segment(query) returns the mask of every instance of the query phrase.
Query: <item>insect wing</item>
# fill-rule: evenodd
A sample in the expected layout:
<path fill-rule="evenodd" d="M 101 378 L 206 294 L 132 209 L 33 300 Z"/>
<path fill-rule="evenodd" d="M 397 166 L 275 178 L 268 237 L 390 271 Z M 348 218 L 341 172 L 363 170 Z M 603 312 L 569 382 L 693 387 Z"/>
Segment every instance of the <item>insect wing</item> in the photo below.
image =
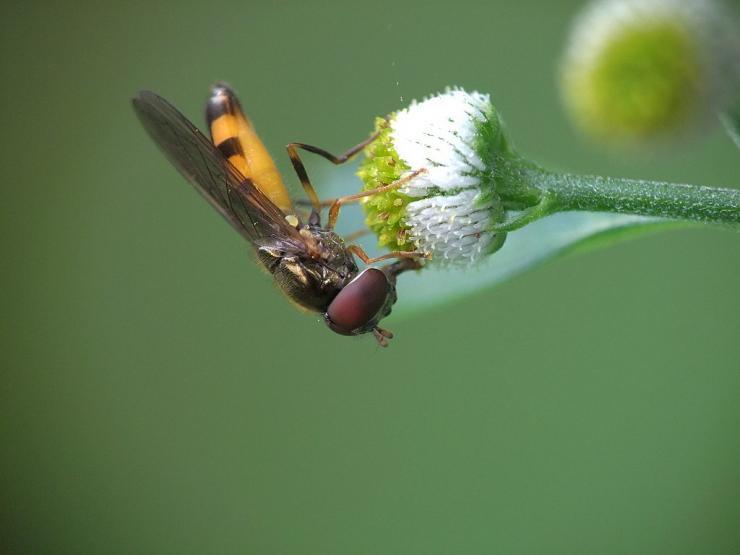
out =
<path fill-rule="evenodd" d="M 299 247 L 303 242 L 297 231 L 285 221 L 285 214 L 278 208 L 247 179 L 239 173 L 192 123 L 166 100 L 149 91 L 142 91 L 133 101 L 134 109 L 148 133 L 170 161 L 180 172 L 239 233 L 256 245 L 269 238 L 288 241 Z"/>

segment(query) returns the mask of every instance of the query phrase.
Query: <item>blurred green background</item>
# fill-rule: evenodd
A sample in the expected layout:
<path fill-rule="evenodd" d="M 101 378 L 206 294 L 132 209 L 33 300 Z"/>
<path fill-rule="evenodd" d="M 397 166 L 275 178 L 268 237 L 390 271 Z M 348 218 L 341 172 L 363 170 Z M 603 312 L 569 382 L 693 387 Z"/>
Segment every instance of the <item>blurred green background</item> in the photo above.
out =
<path fill-rule="evenodd" d="M 442 309 L 387 321 L 397 338 L 383 351 L 368 337 L 344 339 L 291 307 L 253 262 L 243 241 L 187 186 L 145 136 L 128 103 L 135 90 L 151 87 L 200 123 L 207 86 L 216 79 L 232 82 L 295 192 L 298 188 L 282 146 L 296 139 L 339 151 L 367 136 L 374 118 L 453 83 L 491 93 L 521 151 L 553 169 L 720 185 L 740 186 L 738 151 L 718 128 L 701 140 L 642 155 L 611 155 L 576 137 L 561 111 L 554 73 L 569 19 L 581 2 L 296 2 L 208 1 L 49 4 L 10 0 L 0 6 L 2 79 L 2 378 L 0 382 L 0 552 L 9 553 L 475 554 L 480 553 L 740 553 L 740 292 L 740 236 L 712 229 L 664 233 L 549 264 L 525 276 Z M 333 175 L 323 160 L 310 160 L 316 183 Z"/>

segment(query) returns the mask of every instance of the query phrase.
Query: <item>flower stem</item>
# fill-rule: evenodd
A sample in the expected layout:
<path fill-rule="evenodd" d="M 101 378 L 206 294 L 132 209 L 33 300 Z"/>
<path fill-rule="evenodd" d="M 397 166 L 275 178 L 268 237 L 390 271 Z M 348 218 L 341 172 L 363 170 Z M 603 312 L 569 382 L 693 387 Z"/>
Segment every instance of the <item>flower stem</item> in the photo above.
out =
<path fill-rule="evenodd" d="M 610 212 L 662 217 L 668 219 L 693 221 L 727 226 L 740 230 L 740 190 L 650 181 L 553 173 L 538 169 L 531 169 L 528 182 L 552 200 L 553 207 L 549 212 L 575 210 Z"/>

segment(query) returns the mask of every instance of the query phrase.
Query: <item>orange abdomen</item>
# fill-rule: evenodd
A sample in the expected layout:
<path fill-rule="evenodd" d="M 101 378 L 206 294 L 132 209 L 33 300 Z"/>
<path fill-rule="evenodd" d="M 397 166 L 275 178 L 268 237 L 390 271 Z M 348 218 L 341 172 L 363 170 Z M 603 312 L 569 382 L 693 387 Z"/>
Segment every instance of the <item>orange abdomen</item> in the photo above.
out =
<path fill-rule="evenodd" d="M 227 85 L 219 83 L 212 87 L 206 110 L 206 117 L 213 143 L 237 170 L 252 181 L 256 187 L 286 214 L 294 214 L 290 197 L 272 158 L 260 139 L 251 123 L 245 115 L 235 94 Z"/>

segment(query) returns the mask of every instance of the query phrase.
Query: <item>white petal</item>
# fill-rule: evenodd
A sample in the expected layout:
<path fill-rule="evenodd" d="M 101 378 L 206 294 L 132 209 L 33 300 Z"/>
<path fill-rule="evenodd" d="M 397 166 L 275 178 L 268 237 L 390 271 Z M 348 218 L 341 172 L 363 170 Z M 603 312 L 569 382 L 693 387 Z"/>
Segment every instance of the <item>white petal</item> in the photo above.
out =
<path fill-rule="evenodd" d="M 413 180 L 403 191 L 412 196 L 425 196 L 430 189 L 446 191 L 478 186 L 480 182 L 479 173 L 489 170 L 475 149 L 480 125 L 486 121 L 491 106 L 488 95 L 456 89 L 411 105 L 408 109 L 397 112 L 391 123 L 391 134 L 394 146 L 400 158 L 413 169 L 426 168 L 427 173 Z"/>
<path fill-rule="evenodd" d="M 406 223 L 410 229 L 410 235 L 421 250 L 432 253 L 434 263 L 461 264 L 473 263 L 486 253 L 495 236 L 490 230 L 494 223 L 493 214 L 497 212 L 496 200 L 490 199 L 484 200 L 483 194 L 477 189 L 468 189 L 454 195 L 438 195 L 414 201 L 406 206 Z"/>

